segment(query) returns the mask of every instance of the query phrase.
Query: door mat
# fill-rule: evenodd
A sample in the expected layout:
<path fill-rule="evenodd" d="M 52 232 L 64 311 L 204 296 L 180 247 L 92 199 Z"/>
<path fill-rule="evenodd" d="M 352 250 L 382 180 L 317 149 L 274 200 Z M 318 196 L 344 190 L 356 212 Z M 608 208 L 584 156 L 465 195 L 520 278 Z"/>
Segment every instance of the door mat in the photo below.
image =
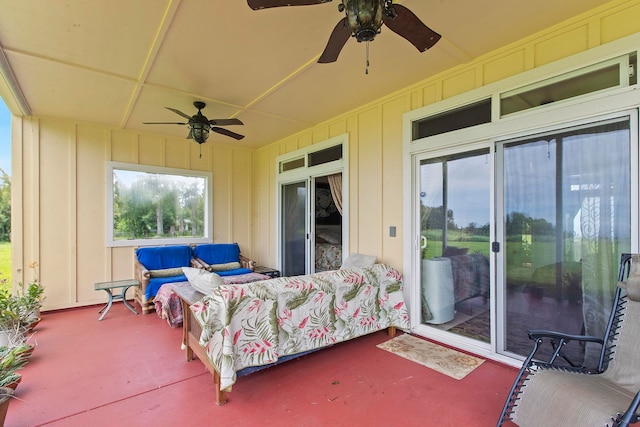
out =
<path fill-rule="evenodd" d="M 377 345 L 377 347 L 456 379 L 461 380 L 478 366 L 484 362 L 484 360 L 416 337 L 408 334 L 403 334 L 383 343 Z"/>

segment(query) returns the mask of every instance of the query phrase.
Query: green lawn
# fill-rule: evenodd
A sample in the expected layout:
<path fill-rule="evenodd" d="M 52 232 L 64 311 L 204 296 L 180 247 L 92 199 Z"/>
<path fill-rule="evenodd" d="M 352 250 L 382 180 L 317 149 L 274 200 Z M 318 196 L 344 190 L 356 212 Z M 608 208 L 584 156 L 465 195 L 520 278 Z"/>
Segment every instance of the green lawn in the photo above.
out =
<path fill-rule="evenodd" d="M 7 283 L 11 283 L 11 242 L 0 242 L 0 279 L 7 279 Z"/>

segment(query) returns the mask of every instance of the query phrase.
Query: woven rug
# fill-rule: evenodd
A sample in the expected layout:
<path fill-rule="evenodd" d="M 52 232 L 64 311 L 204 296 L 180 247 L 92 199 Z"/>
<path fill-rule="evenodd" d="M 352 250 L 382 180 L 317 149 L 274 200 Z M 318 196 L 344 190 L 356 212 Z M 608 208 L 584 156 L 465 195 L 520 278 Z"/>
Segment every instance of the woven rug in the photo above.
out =
<path fill-rule="evenodd" d="M 403 334 L 376 346 L 380 348 L 434 370 L 458 380 L 462 379 L 485 361 L 482 359 L 459 352 L 407 334 Z"/>

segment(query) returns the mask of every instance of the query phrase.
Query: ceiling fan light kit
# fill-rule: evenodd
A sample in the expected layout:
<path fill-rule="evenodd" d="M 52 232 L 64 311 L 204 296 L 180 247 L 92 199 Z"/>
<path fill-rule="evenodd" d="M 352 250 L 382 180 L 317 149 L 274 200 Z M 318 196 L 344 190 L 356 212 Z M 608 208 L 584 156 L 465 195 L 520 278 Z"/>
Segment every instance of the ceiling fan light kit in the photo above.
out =
<path fill-rule="evenodd" d="M 342 0 L 338 7 L 339 12 L 345 13 L 345 17 L 336 25 L 323 52 L 317 62 L 322 63 L 335 62 L 347 40 L 352 36 L 359 42 L 368 42 L 373 41 L 376 35 L 381 32 L 383 23 L 392 31 L 409 41 L 422 53 L 437 43 L 442 36 L 429 28 L 412 12 L 407 8 L 398 4 L 393 4 L 392 0 Z M 285 6 L 301 6 L 328 3 L 333 0 L 247 0 L 249 6 L 255 10 Z"/>
<path fill-rule="evenodd" d="M 187 119 L 187 122 L 144 122 L 144 124 L 168 124 L 187 125 L 189 128 L 187 139 L 192 139 L 200 145 L 207 141 L 210 131 L 230 137 L 240 141 L 244 136 L 218 126 L 239 125 L 243 125 L 243 122 L 236 118 L 228 119 L 209 119 L 202 114 L 201 110 L 205 108 L 206 104 L 200 101 L 196 101 L 192 104 L 199 110 L 195 115 L 190 116 L 179 110 L 169 107 L 164 107 L 169 110 Z"/>

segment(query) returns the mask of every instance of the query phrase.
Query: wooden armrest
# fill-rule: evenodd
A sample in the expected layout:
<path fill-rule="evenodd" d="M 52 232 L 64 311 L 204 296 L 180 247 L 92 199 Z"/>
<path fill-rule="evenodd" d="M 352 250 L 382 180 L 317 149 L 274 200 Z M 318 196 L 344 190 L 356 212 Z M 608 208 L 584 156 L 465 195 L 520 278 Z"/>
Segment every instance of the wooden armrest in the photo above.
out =
<path fill-rule="evenodd" d="M 139 282 L 139 286 L 143 293 L 145 292 L 150 280 L 150 271 L 142 264 L 135 257 L 134 262 L 134 278 Z"/>
<path fill-rule="evenodd" d="M 240 262 L 243 268 L 247 268 L 253 270 L 257 264 L 256 262 L 240 254 L 239 257 Z"/>
<path fill-rule="evenodd" d="M 202 260 L 202 259 L 195 257 L 191 259 L 191 265 L 195 268 L 204 269 L 208 271 L 211 271 L 211 266 Z"/>

